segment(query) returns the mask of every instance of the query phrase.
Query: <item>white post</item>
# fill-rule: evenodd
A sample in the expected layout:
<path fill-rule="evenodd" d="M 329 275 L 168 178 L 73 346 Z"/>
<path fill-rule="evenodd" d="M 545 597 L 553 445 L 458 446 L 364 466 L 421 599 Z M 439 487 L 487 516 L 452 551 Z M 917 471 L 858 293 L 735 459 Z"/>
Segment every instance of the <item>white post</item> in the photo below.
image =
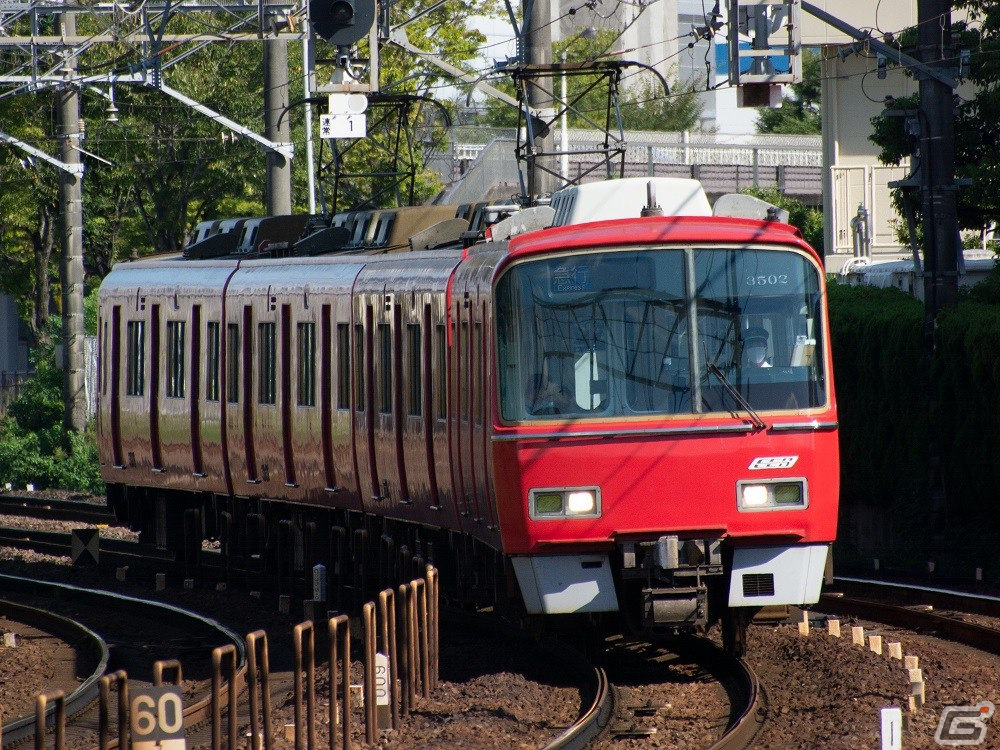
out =
<path fill-rule="evenodd" d="M 567 84 L 565 72 L 561 73 L 561 101 L 562 113 L 560 118 L 561 132 L 561 149 L 560 171 L 562 179 L 567 183 L 569 180 L 569 162 L 568 119 L 566 103 L 567 99 Z M 561 52 L 561 63 L 566 64 L 566 51 Z"/>
<path fill-rule="evenodd" d="M 881 708 L 881 750 L 901 750 L 902 746 L 902 712 L 900 708 L 892 706 Z"/>
<path fill-rule="evenodd" d="M 308 203 L 309 211 L 311 215 L 316 213 L 315 169 L 314 164 L 312 114 L 312 106 L 308 99 L 311 91 L 310 54 L 310 35 L 307 29 L 303 34 L 303 68 L 304 90 L 306 94 L 305 113 L 305 124 Z"/>

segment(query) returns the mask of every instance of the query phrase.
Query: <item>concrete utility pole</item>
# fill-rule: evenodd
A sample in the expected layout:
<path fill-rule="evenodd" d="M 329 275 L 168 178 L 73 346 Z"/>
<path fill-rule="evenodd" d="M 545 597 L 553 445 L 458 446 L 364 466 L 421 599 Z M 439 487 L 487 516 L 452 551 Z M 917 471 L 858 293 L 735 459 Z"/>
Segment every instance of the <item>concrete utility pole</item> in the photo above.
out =
<path fill-rule="evenodd" d="M 86 420 L 86 400 L 84 370 L 83 269 L 83 248 L 82 171 L 80 144 L 79 92 L 73 81 L 76 70 L 75 55 L 69 51 L 64 66 L 68 83 L 57 90 L 58 118 L 58 129 L 62 162 L 71 169 L 60 171 L 60 191 L 63 238 L 61 271 L 62 293 L 62 335 L 65 373 L 64 388 L 64 428 L 83 431 Z M 60 15 L 61 33 L 68 38 L 76 36 L 76 18 L 74 13 L 64 11 Z"/>
<path fill-rule="evenodd" d="M 286 144 L 290 141 L 290 116 L 287 108 L 289 103 L 288 44 L 285 39 L 269 39 L 264 42 L 265 130 L 265 138 L 275 143 Z M 265 199 L 265 209 L 268 215 L 283 215 L 292 213 L 291 188 L 291 162 L 284 155 L 275 151 L 267 151 L 267 176 Z"/>
<path fill-rule="evenodd" d="M 933 323 L 939 310 L 956 304 L 958 293 L 958 231 L 956 201 L 953 90 L 936 78 L 925 76 L 919 82 L 919 95 L 921 116 L 920 167 L 924 253 L 924 279 L 926 335 L 933 337 Z M 950 0 L 918 0 L 918 58 L 929 67 L 943 67 L 949 65 L 952 27 Z"/>
<path fill-rule="evenodd" d="M 550 0 L 525 0 L 524 14 L 529 20 L 525 30 L 527 59 L 525 62 L 530 65 L 552 65 L 552 29 Z M 541 76 L 532 81 L 527 88 L 527 103 L 531 113 L 540 109 L 546 121 L 551 121 L 554 107 L 552 86 L 553 80 L 551 76 Z M 528 176 L 529 199 L 551 193 L 555 187 L 555 175 L 538 168 L 537 160 L 531 159 L 531 172 Z M 535 137 L 533 145 L 534 152 L 554 153 L 554 134 L 550 132 L 543 136 Z M 555 163 L 546 165 L 554 172 Z"/>

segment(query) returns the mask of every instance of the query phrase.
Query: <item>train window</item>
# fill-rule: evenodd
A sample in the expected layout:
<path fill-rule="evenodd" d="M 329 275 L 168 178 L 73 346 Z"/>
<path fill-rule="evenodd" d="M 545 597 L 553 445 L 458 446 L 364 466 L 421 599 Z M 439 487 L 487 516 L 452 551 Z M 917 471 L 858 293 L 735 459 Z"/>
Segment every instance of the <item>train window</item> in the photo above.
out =
<path fill-rule="evenodd" d="M 297 325 L 298 341 L 298 365 L 297 404 L 301 406 L 315 406 L 315 322 L 301 322 Z"/>
<path fill-rule="evenodd" d="M 208 321 L 206 329 L 206 387 L 205 396 L 207 401 L 219 401 L 220 360 L 220 323 L 216 321 Z"/>
<path fill-rule="evenodd" d="M 100 374 L 101 382 L 101 391 L 102 395 L 107 395 L 107 368 L 108 344 L 107 340 L 108 336 L 108 323 L 99 318 L 98 326 L 98 330 L 102 331 L 102 336 L 99 342 L 98 360 L 101 364 L 101 370 Z"/>
<path fill-rule="evenodd" d="M 379 349 L 380 351 L 379 412 L 387 414 L 392 412 L 392 354 L 391 327 L 387 324 L 378 324 Z"/>
<path fill-rule="evenodd" d="M 715 249 L 698 249 L 693 252 L 697 292 L 699 345 L 706 363 L 700 374 L 701 401 L 706 411 L 739 411 L 740 406 L 731 395 L 734 386 L 752 408 L 769 410 L 814 408 L 825 404 L 826 394 L 821 353 L 817 345 L 821 338 L 819 330 L 821 281 L 818 270 L 800 253 L 777 250 L 742 251 Z M 718 368 L 718 372 L 711 372 L 710 364 Z"/>
<path fill-rule="evenodd" d="M 276 322 L 260 322 L 258 326 L 258 403 L 263 404 L 276 404 Z"/>
<path fill-rule="evenodd" d="M 421 326 L 417 324 L 411 324 L 407 325 L 408 333 L 408 350 L 407 354 L 408 370 L 408 401 L 407 410 L 409 415 L 420 416 L 422 409 L 422 398 L 421 365 L 423 361 L 423 352 Z"/>
<path fill-rule="evenodd" d="M 699 248 L 585 253 L 521 261 L 513 265 L 496 284 L 497 349 L 501 414 L 505 420 L 714 412 L 740 413 L 748 402 L 754 409 L 803 409 L 824 405 L 826 397 L 821 351 L 821 271 L 805 254 L 791 248 Z M 543 385 L 546 393 L 560 393 L 547 410 L 535 410 L 535 395 Z M 759 361 L 755 368 L 747 362 L 750 349 Z"/>
<path fill-rule="evenodd" d="M 185 321 L 167 321 L 166 378 L 167 376 L 166 391 L 167 397 L 180 398 L 184 396 L 185 385 L 184 380 L 184 372 L 185 352 L 184 348 L 185 332 Z"/>
<path fill-rule="evenodd" d="M 364 376 L 365 368 L 365 339 L 364 326 L 360 325 L 355 325 L 355 357 L 356 411 L 365 411 L 365 380 Z"/>
<path fill-rule="evenodd" d="M 461 324 L 461 334 L 459 354 L 460 360 L 459 375 L 459 413 L 464 421 L 469 421 L 471 409 L 468 401 L 472 377 L 472 369 L 470 361 L 469 323 L 464 320 Z"/>
<path fill-rule="evenodd" d="M 446 327 L 438 324 L 435 329 L 435 337 L 436 365 L 437 372 L 434 381 L 437 385 L 437 418 L 443 420 L 447 418 L 447 344 Z"/>
<path fill-rule="evenodd" d="M 132 396 L 140 396 L 144 394 L 144 370 L 145 322 L 141 321 L 128 321 L 127 326 L 126 359 L 126 394 Z"/>
<path fill-rule="evenodd" d="M 337 377 L 338 409 L 350 409 L 350 330 L 348 324 L 337 324 L 337 352 L 338 364 Z"/>
<path fill-rule="evenodd" d="M 482 345 L 482 326 L 480 322 L 476 322 L 475 327 L 473 341 L 472 367 L 475 368 L 472 380 L 474 421 L 477 425 L 482 423 L 482 403 L 483 381 L 481 374 L 484 371 L 482 359 L 483 348 Z"/>
<path fill-rule="evenodd" d="M 240 373 L 240 359 L 241 349 L 240 326 L 235 323 L 228 323 L 227 328 L 227 337 L 226 350 L 227 356 L 226 371 L 227 402 L 232 403 L 239 403 Z"/>

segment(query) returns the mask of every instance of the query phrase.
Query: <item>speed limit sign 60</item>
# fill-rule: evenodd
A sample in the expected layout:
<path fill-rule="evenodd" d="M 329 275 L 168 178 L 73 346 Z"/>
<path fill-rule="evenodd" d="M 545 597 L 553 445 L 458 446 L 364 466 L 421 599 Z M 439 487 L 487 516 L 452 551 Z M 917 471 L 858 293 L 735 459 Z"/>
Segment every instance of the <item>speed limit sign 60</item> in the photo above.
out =
<path fill-rule="evenodd" d="M 130 724 L 133 750 L 186 750 L 183 722 L 183 703 L 181 689 L 173 684 L 162 686 L 144 686 L 130 692 Z"/>

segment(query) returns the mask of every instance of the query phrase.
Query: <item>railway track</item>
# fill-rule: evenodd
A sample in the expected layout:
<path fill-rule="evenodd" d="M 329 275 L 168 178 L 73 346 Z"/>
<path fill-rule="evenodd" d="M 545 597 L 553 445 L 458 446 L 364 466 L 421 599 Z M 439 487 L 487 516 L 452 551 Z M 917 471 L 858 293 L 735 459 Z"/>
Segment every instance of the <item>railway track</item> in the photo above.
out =
<path fill-rule="evenodd" d="M 110 509 L 104 504 L 86 500 L 56 499 L 40 496 L 0 494 L 0 515 L 20 516 L 48 520 L 70 521 L 84 523 L 113 525 L 117 522 Z"/>
<path fill-rule="evenodd" d="M 124 669 L 131 681 L 150 683 L 152 662 L 175 658 L 181 651 L 185 653 L 185 674 L 196 677 L 198 697 L 186 705 L 184 712 L 184 724 L 186 728 L 204 724 L 211 716 L 212 694 L 204 686 L 211 683 L 210 667 L 212 650 L 218 646 L 231 646 L 236 651 L 238 665 L 237 680 L 241 682 L 245 671 L 245 652 L 243 639 L 214 620 L 174 606 L 109 592 L 16 576 L 0 575 L 0 596 L 49 603 L 34 607 L 39 613 L 44 605 L 53 612 L 34 615 L 60 632 L 72 633 L 74 628 L 54 611 L 59 608 L 69 608 L 85 613 L 77 616 L 81 622 L 104 613 L 101 630 L 111 630 L 115 619 L 121 620 L 121 630 L 104 635 L 115 653 L 109 657 L 107 645 L 102 646 L 104 655 L 95 671 L 72 696 L 74 711 L 67 710 L 67 715 L 77 714 L 67 728 L 66 744 L 89 740 L 96 747 L 95 733 L 99 723 L 98 713 L 93 705 L 98 695 L 100 677 L 110 669 Z M 6 721 L 3 726 L 3 748 L 9 748 L 26 741 L 35 735 L 34 714 Z M 227 705 L 227 694 L 224 686 L 220 693 L 221 705 Z M 128 641 L 130 631 L 134 642 Z"/>
<path fill-rule="evenodd" d="M 936 633 L 942 637 L 986 652 L 1000 655 L 1000 629 L 988 627 L 961 619 L 953 613 L 932 611 L 923 607 L 943 608 L 960 612 L 969 612 L 1000 618 L 1000 598 L 933 587 L 856 578 L 839 578 L 835 581 L 845 584 L 848 592 L 875 589 L 908 603 L 898 605 L 854 596 L 826 594 L 822 596 L 818 608 L 834 614 L 848 614 L 898 627 Z"/>

